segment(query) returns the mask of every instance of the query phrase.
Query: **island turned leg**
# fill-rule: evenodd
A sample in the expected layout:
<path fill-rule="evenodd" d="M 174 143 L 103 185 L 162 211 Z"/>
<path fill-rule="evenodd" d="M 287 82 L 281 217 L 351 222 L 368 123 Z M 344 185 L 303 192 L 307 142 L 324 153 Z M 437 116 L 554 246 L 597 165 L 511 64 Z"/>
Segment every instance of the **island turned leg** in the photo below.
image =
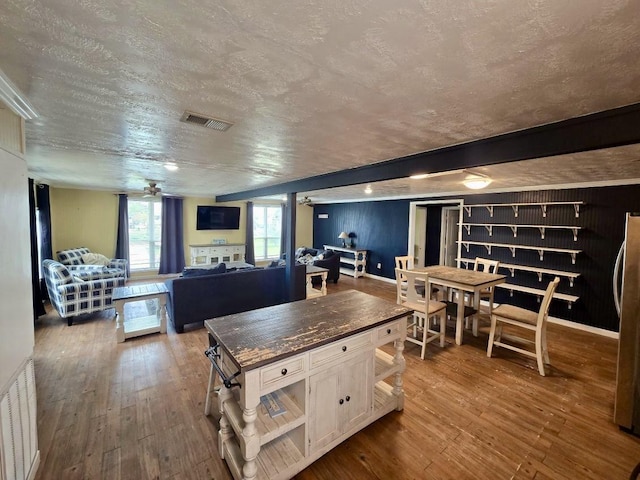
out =
<path fill-rule="evenodd" d="M 233 431 L 224 411 L 224 402 L 232 398 L 231 390 L 225 387 L 223 382 L 218 392 L 218 408 L 221 416 L 219 424 L 220 426 L 218 440 L 219 454 L 221 458 L 224 458 L 224 447 L 223 449 L 224 442 L 233 436 Z"/>
<path fill-rule="evenodd" d="M 243 408 L 243 420 L 245 424 L 241 435 L 244 437 L 245 447 L 243 451 L 243 454 L 245 462 L 242 468 L 243 480 L 252 480 L 256 478 L 257 472 L 257 464 L 256 459 L 260 450 L 260 440 L 257 434 L 257 429 L 255 423 L 257 417 L 257 408 Z"/>
<path fill-rule="evenodd" d="M 404 345 L 404 338 L 394 340 L 395 354 L 393 360 L 394 364 L 400 367 L 394 377 L 392 393 L 396 398 L 396 410 L 399 411 L 403 410 L 404 406 L 404 395 L 402 375 L 406 367 L 406 363 L 403 355 Z M 405 331 L 406 329 L 406 323 L 405 325 Z M 426 324 L 424 328 L 428 326 Z"/>

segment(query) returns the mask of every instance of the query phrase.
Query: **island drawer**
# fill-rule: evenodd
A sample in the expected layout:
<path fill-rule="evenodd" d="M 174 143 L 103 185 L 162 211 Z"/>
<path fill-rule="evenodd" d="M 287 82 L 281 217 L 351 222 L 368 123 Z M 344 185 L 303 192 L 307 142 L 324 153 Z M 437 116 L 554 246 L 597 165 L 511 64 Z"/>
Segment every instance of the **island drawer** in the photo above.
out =
<path fill-rule="evenodd" d="M 400 319 L 377 328 L 375 334 L 376 344 L 380 345 L 399 337 L 400 331 Z"/>
<path fill-rule="evenodd" d="M 270 387 L 279 388 L 288 384 L 296 380 L 299 375 L 306 372 L 307 354 L 303 354 L 287 359 L 265 367 L 260 370 L 260 388 Z"/>
<path fill-rule="evenodd" d="M 310 353 L 310 368 L 312 369 L 343 358 L 355 352 L 359 352 L 372 347 L 372 339 L 371 330 L 345 339 L 334 342 L 324 347 L 318 348 Z"/>

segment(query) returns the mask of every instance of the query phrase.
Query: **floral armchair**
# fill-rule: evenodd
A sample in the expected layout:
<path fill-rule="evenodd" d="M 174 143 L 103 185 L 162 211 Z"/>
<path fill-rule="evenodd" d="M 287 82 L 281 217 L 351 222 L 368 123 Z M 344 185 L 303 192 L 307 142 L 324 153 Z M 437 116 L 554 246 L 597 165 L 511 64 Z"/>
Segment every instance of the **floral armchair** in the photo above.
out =
<path fill-rule="evenodd" d="M 80 314 L 101 311 L 112 307 L 113 288 L 125 285 L 125 276 L 87 280 L 74 276 L 68 267 L 56 261 L 48 259 L 43 261 L 43 271 L 49 297 L 52 305 L 62 318 L 67 318 L 68 326 L 72 325 L 73 317 Z"/>
<path fill-rule="evenodd" d="M 78 248 L 63 250 L 57 252 L 58 261 L 67 267 L 73 276 L 86 280 L 104 279 L 118 277 L 126 277 L 127 267 L 127 259 L 109 259 L 103 255 L 92 253 L 87 247 L 80 247 Z"/>

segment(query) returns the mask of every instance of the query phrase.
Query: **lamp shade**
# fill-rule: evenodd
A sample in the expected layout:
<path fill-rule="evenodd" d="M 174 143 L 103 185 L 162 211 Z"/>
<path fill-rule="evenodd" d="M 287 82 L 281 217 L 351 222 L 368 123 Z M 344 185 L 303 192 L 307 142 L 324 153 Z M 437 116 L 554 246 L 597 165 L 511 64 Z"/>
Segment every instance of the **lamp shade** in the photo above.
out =
<path fill-rule="evenodd" d="M 344 240 L 349 238 L 348 234 L 344 231 L 340 233 L 338 237 L 339 239 L 343 239 Z"/>

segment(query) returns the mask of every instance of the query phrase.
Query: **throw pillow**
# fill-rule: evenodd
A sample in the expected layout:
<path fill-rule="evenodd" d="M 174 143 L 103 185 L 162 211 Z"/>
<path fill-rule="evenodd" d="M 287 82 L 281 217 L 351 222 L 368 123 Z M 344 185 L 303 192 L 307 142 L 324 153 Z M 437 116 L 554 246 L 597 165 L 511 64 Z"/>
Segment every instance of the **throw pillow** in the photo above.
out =
<path fill-rule="evenodd" d="M 107 257 L 101 254 L 97 253 L 84 253 L 81 257 L 84 264 L 91 265 L 96 265 L 109 266 L 110 261 Z"/>

